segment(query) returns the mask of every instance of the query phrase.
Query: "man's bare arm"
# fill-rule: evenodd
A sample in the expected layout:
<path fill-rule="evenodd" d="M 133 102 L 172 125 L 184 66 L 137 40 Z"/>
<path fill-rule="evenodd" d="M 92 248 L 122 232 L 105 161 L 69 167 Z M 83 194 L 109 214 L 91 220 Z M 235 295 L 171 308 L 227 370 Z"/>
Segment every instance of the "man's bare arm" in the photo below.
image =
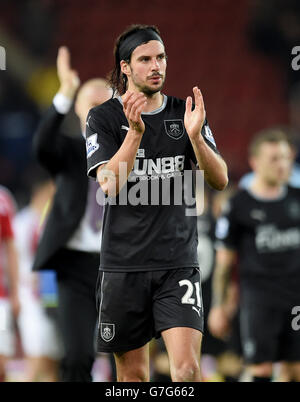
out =
<path fill-rule="evenodd" d="M 208 318 L 208 327 L 213 336 L 223 339 L 228 335 L 230 328 L 230 320 L 226 311 L 225 304 L 228 289 L 230 281 L 230 276 L 231 270 L 235 257 L 235 252 L 224 248 L 217 250 L 216 261 L 216 265 L 213 277 L 213 285 L 212 306 Z"/>
<path fill-rule="evenodd" d="M 195 108 L 192 112 L 192 98 L 188 97 L 186 101 L 186 110 L 184 119 L 184 123 L 192 145 L 200 169 L 204 171 L 204 177 L 208 184 L 213 188 L 217 190 L 222 190 L 227 186 L 228 182 L 227 166 L 224 160 L 218 155 L 206 144 L 201 132 L 205 118 L 206 113 L 205 113 L 203 97 L 198 87 L 194 87 L 193 89 L 195 100 Z"/>
<path fill-rule="evenodd" d="M 222 248 L 217 251 L 216 256 L 216 264 L 213 276 L 213 284 L 212 305 L 213 307 L 225 305 L 227 294 L 231 276 L 231 272 L 234 260 L 235 260 L 236 252 L 228 249 Z"/>
<path fill-rule="evenodd" d="M 141 114 L 146 104 L 146 98 L 144 94 L 138 93 L 127 92 L 123 99 L 123 109 L 129 124 L 129 129 L 125 138 L 121 146 L 114 156 L 103 166 L 102 164 L 97 170 L 97 178 L 104 193 L 109 195 L 116 196 L 126 182 L 135 162 L 136 156 L 145 128 L 144 124 L 141 117 Z M 125 165 L 125 169 L 120 166 L 121 162 Z"/>
<path fill-rule="evenodd" d="M 227 173 L 227 166 L 225 162 L 220 155 L 216 154 L 205 142 L 202 136 L 195 139 L 191 141 L 193 148 L 197 161 L 199 169 L 204 171 L 204 177 L 206 182 L 213 188 L 217 190 L 222 190 L 226 187 L 228 182 Z"/>
<path fill-rule="evenodd" d="M 5 247 L 7 258 L 7 268 L 9 284 L 9 293 L 13 312 L 16 317 L 19 313 L 20 307 L 18 293 L 18 284 L 19 280 L 18 267 L 18 256 L 14 241 L 13 239 L 8 239 L 5 243 Z"/>

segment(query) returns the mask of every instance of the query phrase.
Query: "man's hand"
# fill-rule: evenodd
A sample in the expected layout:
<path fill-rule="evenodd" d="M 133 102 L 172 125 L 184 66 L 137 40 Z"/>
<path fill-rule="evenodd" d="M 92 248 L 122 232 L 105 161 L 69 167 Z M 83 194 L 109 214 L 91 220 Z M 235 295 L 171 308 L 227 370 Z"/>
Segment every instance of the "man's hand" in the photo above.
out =
<path fill-rule="evenodd" d="M 205 114 L 206 116 L 203 99 L 201 92 L 198 87 L 193 87 L 193 91 L 195 99 L 195 108 L 192 112 L 192 97 L 187 97 L 186 102 L 186 109 L 184 117 L 184 122 L 186 130 L 191 140 L 197 139 L 196 138 L 201 136 L 201 131 L 203 124 L 205 120 Z"/>
<path fill-rule="evenodd" d="M 142 113 L 147 103 L 147 98 L 142 92 L 138 93 L 127 91 L 123 98 L 123 107 L 124 113 L 128 121 L 130 130 L 134 131 L 142 136 L 145 130 L 145 126 L 143 121 L 141 117 L 141 113 Z"/>
<path fill-rule="evenodd" d="M 228 317 L 224 308 L 225 307 L 219 306 L 214 306 L 216 307 L 212 307 L 209 313 L 208 318 L 208 327 L 212 335 L 217 338 L 222 339 L 226 339 L 228 336 L 230 332 L 230 321 Z"/>
<path fill-rule="evenodd" d="M 70 57 L 70 53 L 68 47 L 63 46 L 58 49 L 57 64 L 57 72 L 60 82 L 60 86 L 59 93 L 61 93 L 70 99 L 73 100 L 76 92 L 80 84 L 80 81 L 77 72 L 71 68 Z"/>

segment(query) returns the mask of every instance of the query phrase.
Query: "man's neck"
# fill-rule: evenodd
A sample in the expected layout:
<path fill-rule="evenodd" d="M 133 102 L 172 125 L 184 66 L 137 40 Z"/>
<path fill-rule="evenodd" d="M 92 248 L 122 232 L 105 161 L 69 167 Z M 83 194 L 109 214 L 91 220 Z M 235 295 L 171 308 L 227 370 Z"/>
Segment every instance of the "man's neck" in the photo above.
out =
<path fill-rule="evenodd" d="M 282 183 L 274 184 L 268 183 L 258 177 L 255 177 L 253 182 L 250 187 L 251 192 L 255 195 L 262 198 L 271 199 L 275 199 L 279 197 L 282 193 L 283 189 L 283 185 Z"/>
<path fill-rule="evenodd" d="M 144 110 L 142 111 L 145 113 L 149 113 L 154 111 L 155 110 L 156 110 L 162 106 L 164 98 L 161 92 L 158 92 L 151 95 L 144 94 L 147 98 L 147 104 Z M 128 90 L 134 92 L 138 92 L 136 88 L 132 89 L 129 88 Z"/>
<path fill-rule="evenodd" d="M 144 112 L 148 113 L 153 111 L 161 107 L 163 103 L 163 96 L 160 91 L 151 96 L 147 96 L 146 94 L 147 100 L 147 104 L 145 108 Z"/>

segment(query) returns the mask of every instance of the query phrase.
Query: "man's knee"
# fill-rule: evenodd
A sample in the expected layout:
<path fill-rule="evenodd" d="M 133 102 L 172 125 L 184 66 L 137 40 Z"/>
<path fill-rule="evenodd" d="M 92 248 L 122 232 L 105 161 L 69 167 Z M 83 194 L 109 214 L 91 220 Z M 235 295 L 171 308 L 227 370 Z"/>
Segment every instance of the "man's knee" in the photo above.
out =
<path fill-rule="evenodd" d="M 126 367 L 117 367 L 117 373 L 118 381 L 121 382 L 145 382 L 149 381 L 149 373 L 146 367 L 142 366 L 143 365 L 138 366 L 134 365 L 136 366 Z"/>
<path fill-rule="evenodd" d="M 176 366 L 171 368 L 172 378 L 173 381 L 180 382 L 189 382 L 198 381 L 200 378 L 200 367 L 199 363 L 195 360 L 191 360 L 189 361 L 184 361 Z"/>
<path fill-rule="evenodd" d="M 126 352 L 120 353 L 115 353 L 114 356 L 116 365 L 117 375 L 117 380 L 120 382 L 145 382 L 149 381 L 149 347 L 150 346 L 146 345 L 140 348 Z"/>

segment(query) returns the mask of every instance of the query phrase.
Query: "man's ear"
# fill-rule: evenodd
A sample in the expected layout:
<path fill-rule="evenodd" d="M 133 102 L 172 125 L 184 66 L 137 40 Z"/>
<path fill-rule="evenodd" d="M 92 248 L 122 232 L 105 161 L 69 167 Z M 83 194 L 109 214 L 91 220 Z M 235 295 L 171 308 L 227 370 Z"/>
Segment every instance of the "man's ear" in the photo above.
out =
<path fill-rule="evenodd" d="M 121 72 L 127 76 L 130 75 L 130 67 L 128 63 L 125 61 L 123 59 L 120 63 Z"/>
<path fill-rule="evenodd" d="M 256 163 L 256 157 L 252 155 L 252 156 L 249 157 L 248 160 L 249 165 L 252 170 L 255 171 L 256 169 L 257 164 Z"/>

